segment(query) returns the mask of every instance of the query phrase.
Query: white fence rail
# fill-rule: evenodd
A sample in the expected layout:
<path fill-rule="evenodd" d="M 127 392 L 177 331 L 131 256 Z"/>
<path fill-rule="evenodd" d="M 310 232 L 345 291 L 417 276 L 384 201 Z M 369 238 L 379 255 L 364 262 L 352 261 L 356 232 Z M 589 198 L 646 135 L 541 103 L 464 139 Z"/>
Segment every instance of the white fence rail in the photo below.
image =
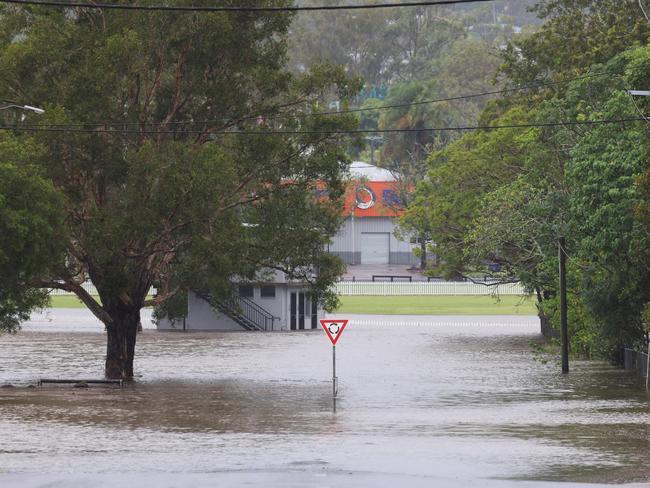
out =
<path fill-rule="evenodd" d="M 457 295 L 522 295 L 526 294 L 524 287 L 518 283 L 513 283 L 487 286 L 470 282 L 370 282 L 347 281 L 336 283 L 335 288 L 337 294 L 349 296 L 372 295 L 388 296 L 395 295 L 446 295 L 450 296 Z"/>
<path fill-rule="evenodd" d="M 90 295 L 94 295 L 94 296 L 98 295 L 98 293 L 95 287 L 92 283 L 85 283 L 81 285 Z M 50 295 L 73 295 L 74 293 L 63 290 L 55 289 L 50 290 Z"/>
<path fill-rule="evenodd" d="M 445 295 L 449 296 L 458 295 L 522 295 L 526 293 L 523 286 L 518 283 L 513 283 L 487 286 L 470 282 L 375 282 L 353 281 L 342 281 L 335 284 L 335 290 L 338 295 L 352 296 L 373 295 L 387 296 L 396 295 Z M 87 292 L 92 295 L 98 295 L 96 288 L 90 282 L 82 285 Z M 55 289 L 50 292 L 51 295 L 73 295 L 69 292 Z M 156 289 L 152 289 L 149 294 L 154 294 Z"/>
<path fill-rule="evenodd" d="M 81 285 L 83 289 L 91 295 L 98 296 L 97 288 L 91 283 L 85 283 Z M 52 289 L 49 294 L 52 295 L 74 295 L 74 293 L 63 290 L 56 289 Z M 156 288 L 151 288 L 148 294 L 153 296 L 156 292 Z"/>

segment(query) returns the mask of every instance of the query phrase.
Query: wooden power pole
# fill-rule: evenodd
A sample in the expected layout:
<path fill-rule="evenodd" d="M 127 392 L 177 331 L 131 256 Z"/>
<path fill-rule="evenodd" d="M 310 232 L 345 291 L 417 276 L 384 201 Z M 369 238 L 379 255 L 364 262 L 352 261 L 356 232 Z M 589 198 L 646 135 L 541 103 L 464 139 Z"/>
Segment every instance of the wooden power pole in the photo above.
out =
<path fill-rule="evenodd" d="M 569 373 L 569 354 L 568 331 L 567 304 L 566 270 L 566 242 L 564 237 L 560 237 L 558 241 L 559 263 L 560 297 L 561 340 L 562 371 L 563 375 Z"/>

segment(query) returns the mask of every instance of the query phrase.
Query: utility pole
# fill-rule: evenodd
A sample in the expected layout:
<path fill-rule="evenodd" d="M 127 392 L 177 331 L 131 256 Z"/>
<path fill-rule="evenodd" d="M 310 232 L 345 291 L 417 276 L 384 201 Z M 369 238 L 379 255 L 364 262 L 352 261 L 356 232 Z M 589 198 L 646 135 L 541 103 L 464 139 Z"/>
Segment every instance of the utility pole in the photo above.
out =
<path fill-rule="evenodd" d="M 646 384 L 645 382 L 646 392 L 649 388 L 650 366 L 650 336 L 646 335 L 646 337 L 648 340 L 647 348 L 646 367 Z M 650 97 L 650 90 L 628 90 L 627 93 L 631 96 L 639 96 Z M 642 11 L 643 9 L 642 3 L 639 0 L 639 6 L 640 4 Z M 643 12 L 645 16 L 645 11 L 643 11 Z"/>
<path fill-rule="evenodd" d="M 370 148 L 370 164 L 374 166 L 374 155 L 375 143 L 377 143 L 383 140 L 383 136 L 371 135 L 364 138 L 369 142 Z"/>
<path fill-rule="evenodd" d="M 560 237 L 558 240 L 559 264 L 560 296 L 560 308 L 561 330 L 561 345 L 562 373 L 565 374 L 569 373 L 569 354 L 568 331 L 567 306 L 566 268 L 566 241 L 564 237 Z"/>

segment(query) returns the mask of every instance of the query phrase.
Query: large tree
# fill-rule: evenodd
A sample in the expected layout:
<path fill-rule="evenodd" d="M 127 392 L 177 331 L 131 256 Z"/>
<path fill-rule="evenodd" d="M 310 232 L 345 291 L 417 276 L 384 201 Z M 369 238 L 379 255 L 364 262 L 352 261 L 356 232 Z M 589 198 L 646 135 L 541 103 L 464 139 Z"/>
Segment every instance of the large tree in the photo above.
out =
<path fill-rule="evenodd" d="M 66 229 L 56 237 L 65 245 L 66 255 L 31 284 L 74 292 L 107 327 L 106 377 L 131 379 L 140 309 L 146 305 L 158 305 L 194 287 L 226 293 L 233 278 L 252 278 L 263 269 L 274 268 L 311 282 L 320 302 L 333 299 L 326 291 L 341 267 L 323 251 L 324 245 L 337 229 L 342 170 L 347 166 L 338 129 L 351 127 L 357 122 L 351 117 L 317 116 L 329 96 L 344 100 L 358 89 L 337 68 L 323 67 L 296 78 L 286 72 L 286 35 L 292 15 L 276 12 L 181 13 L 108 11 L 78 8 L 3 6 L 0 13 L 0 97 L 39 104 L 47 109 L 37 128 L 30 119 L 18 124 L 18 134 L 30 129 L 44 149 L 42 171 L 61 195 Z M 89 278 L 98 289 L 100 301 L 86 293 L 80 284 Z M 317 185 L 328 185 L 330 198 L 313 198 Z M 286 5 L 290 1 L 265 0 L 258 5 Z M 146 298 L 152 285 L 158 288 L 158 297 Z"/>
<path fill-rule="evenodd" d="M 292 28 L 290 54 L 295 68 L 304 69 L 324 61 L 340 63 L 352 74 L 362 76 L 369 88 L 390 83 L 399 80 L 422 79 L 429 76 L 430 63 L 456 40 L 465 36 L 466 26 L 460 16 L 454 15 L 446 6 L 428 6 L 397 9 L 379 9 L 321 12 L 317 16 L 310 12 L 299 13 Z M 358 3 L 344 0 L 331 0 L 331 4 L 343 4 Z"/>
<path fill-rule="evenodd" d="M 520 83 L 530 82 L 552 76 L 582 73 L 595 63 L 604 63 L 620 52 L 637 43 L 646 43 L 650 28 L 650 23 L 645 16 L 642 3 L 637 0 L 538 0 L 533 9 L 544 22 L 543 27 L 532 35 L 517 37 L 510 42 L 504 54 L 504 63 L 502 71 L 509 81 Z"/>
<path fill-rule="evenodd" d="M 557 322 L 557 237 L 566 236 L 568 245 L 573 347 L 585 353 L 617 351 L 621 346 L 638 345 L 643 339 L 643 313 L 648 301 L 648 236 L 643 218 L 647 218 L 644 144 L 647 138 L 647 123 L 601 124 L 602 119 L 639 118 L 648 109 L 645 100 L 634 101 L 625 90 L 648 85 L 648 55 L 646 46 L 650 25 L 636 2 L 550 0 L 538 2 L 537 10 L 547 20 L 538 32 L 516 41 L 507 55 L 502 70 L 510 82 L 519 83 L 548 78 L 558 81 L 493 102 L 483 113 L 481 125 L 542 123 L 570 120 L 566 127 L 514 128 L 472 133 L 430 157 L 429 180 L 420 185 L 418 206 L 425 209 L 441 254 L 450 272 L 483 269 L 487 261 L 498 261 L 508 278 L 517 277 L 536 293 L 542 323 Z M 642 47 L 625 50 L 634 41 Z"/>

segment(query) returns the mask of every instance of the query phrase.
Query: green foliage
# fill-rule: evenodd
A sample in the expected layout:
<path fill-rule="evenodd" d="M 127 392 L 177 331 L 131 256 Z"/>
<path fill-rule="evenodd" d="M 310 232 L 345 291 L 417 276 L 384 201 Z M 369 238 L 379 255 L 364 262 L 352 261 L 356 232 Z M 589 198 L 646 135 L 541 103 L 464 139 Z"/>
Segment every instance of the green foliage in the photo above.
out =
<path fill-rule="evenodd" d="M 320 12 L 317 16 L 310 12 L 298 13 L 291 28 L 290 49 L 291 64 L 296 71 L 302 71 L 324 61 L 333 62 L 344 66 L 349 73 L 361 76 L 369 88 L 413 80 L 424 80 L 437 76 L 439 59 L 449 54 L 451 46 L 457 41 L 470 37 L 475 41 L 497 48 L 514 36 L 513 24 L 519 26 L 536 21 L 535 16 L 527 12 L 527 8 L 535 0 L 497 1 L 489 5 L 477 4 L 458 6 L 433 6 L 398 9 L 377 9 L 329 12 Z M 485 56 L 478 64 L 457 56 L 456 63 L 461 69 L 471 71 L 490 61 Z M 350 4 L 350 0 L 331 0 L 328 4 Z"/>
<path fill-rule="evenodd" d="M 30 141 L 20 142 L 6 133 L 0 135 L 0 277 L 0 330 L 15 331 L 21 322 L 27 319 L 31 310 L 45 305 L 47 301 L 47 294 L 35 289 L 42 273 L 56 271 L 54 264 L 62 258 L 64 249 L 61 238 L 64 233 L 63 226 L 62 199 L 51 183 L 43 175 L 36 163 L 43 155 L 43 149 Z"/>
<path fill-rule="evenodd" d="M 320 12 L 318 16 L 308 13 L 298 14 L 292 27 L 290 52 L 292 65 L 299 72 L 325 61 L 343 65 L 350 74 L 362 77 L 370 87 L 405 79 L 424 78 L 428 76 L 431 60 L 446 49 L 451 41 L 464 35 L 465 27 L 461 18 L 453 14 L 447 7 L 429 7 L 402 9 L 375 9 L 364 11 L 350 11 Z M 344 1 L 332 1 L 339 4 Z"/>
<path fill-rule="evenodd" d="M 453 43 L 447 51 L 432 61 L 432 75 L 425 79 L 410 80 L 393 84 L 385 101 L 386 105 L 398 107 L 383 112 L 379 122 L 379 128 L 389 128 L 408 129 L 412 132 L 386 134 L 382 154 L 382 165 L 393 168 L 399 172 L 409 173 L 404 168 L 411 164 L 423 164 L 429 151 L 442 148 L 460 136 L 452 131 L 434 131 L 425 129 L 435 127 L 450 127 L 467 125 L 474 123 L 489 97 L 482 97 L 435 103 L 426 103 L 430 100 L 460 96 L 468 93 L 494 90 L 491 77 L 498 65 L 498 58 L 491 53 L 489 47 L 483 42 L 472 40 L 461 40 Z M 425 172 L 423 168 L 416 168 L 417 179 L 421 179 Z"/>
<path fill-rule="evenodd" d="M 74 291 L 108 327 L 109 341 L 115 331 L 132 330 L 150 287 L 158 287 L 157 304 L 183 295 L 191 288 L 228 294 L 233 279 L 260 277 L 269 269 L 284 271 L 291 278 L 307 280 L 321 303 L 332 305 L 331 283 L 339 274 L 342 266 L 325 255 L 324 248 L 340 223 L 338 198 L 343 194 L 342 175 L 349 162 L 344 148 L 351 141 L 336 131 L 357 127 L 356 117 L 321 115 L 332 98 L 345 104 L 360 90 L 360 82 L 336 66 L 322 65 L 296 76 L 286 71 L 286 37 L 293 15 L 274 13 L 190 13 L 171 16 L 163 12 L 106 12 L 80 8 L 56 9 L 0 6 L 0 98 L 15 99 L 47 108 L 40 123 L 78 127 L 82 131 L 40 132 L 34 136 L 42 148 L 38 174 L 62 196 L 56 206 L 65 216 L 65 230 L 57 229 L 52 240 L 64 246 L 66 254 L 45 259 L 52 266 L 39 274 L 46 284 Z M 78 282 L 89 277 L 99 291 L 100 301 L 83 293 Z M 321 200 L 314 196 L 318 185 L 327 186 L 329 197 Z M 291 1 L 264 0 L 257 3 L 279 6 Z M 117 349 L 133 349 L 133 342 Z M 132 374 L 127 365 L 120 374 Z"/>
<path fill-rule="evenodd" d="M 522 36 L 514 39 L 509 43 L 502 72 L 509 80 L 519 83 L 524 83 L 554 75 L 574 75 L 583 72 L 596 63 L 603 63 L 637 43 L 645 44 L 650 33 L 650 26 L 643 14 L 637 0 L 600 0 L 596 3 L 591 0 L 540 0 L 535 7 L 536 12 L 545 21 L 540 30 L 528 36 Z"/>
<path fill-rule="evenodd" d="M 452 44 L 449 50 L 431 63 L 434 74 L 430 79 L 398 83 L 391 87 L 386 103 L 398 106 L 384 112 L 379 120 L 380 128 L 400 128 L 410 130 L 403 133 L 390 133 L 385 135 L 381 158 L 383 166 L 390 168 L 399 180 L 398 189 L 402 203 L 410 206 L 409 211 L 400 219 L 398 233 L 404 238 L 414 234 L 424 241 L 430 241 L 436 225 L 427 221 L 428 209 L 435 212 L 434 208 L 424 207 L 413 200 L 423 201 L 422 194 L 428 190 L 414 191 L 417 184 L 428 185 L 431 192 L 437 181 L 425 181 L 428 169 L 427 158 L 431 151 L 443 149 L 460 136 L 460 132 L 448 131 L 434 131 L 429 128 L 461 126 L 474 123 L 488 98 L 482 97 L 427 104 L 428 100 L 453 97 L 465 94 L 474 90 L 479 92 L 492 90 L 491 74 L 496 68 L 496 57 L 492 56 L 486 44 L 476 40 L 461 40 Z M 421 256 L 422 267 L 426 266 L 426 246 L 417 251 Z"/>
<path fill-rule="evenodd" d="M 485 196 L 518 176 L 523 170 L 528 144 L 535 130 L 524 131 L 507 129 L 471 133 L 442 150 L 430 154 L 429 161 L 430 170 L 427 179 L 419 184 L 413 204 L 409 207 L 403 220 L 415 226 L 426 221 L 426 230 L 431 233 L 436 244 L 435 251 L 445 263 L 446 274 L 451 276 L 465 271 L 465 251 L 467 235 L 473 220 L 486 203 Z M 520 123 L 530 119 L 530 115 L 519 108 L 514 108 L 495 121 L 494 124 Z M 497 247 L 491 247 L 490 252 L 496 251 Z M 495 231 L 498 235 L 498 221 Z"/>
<path fill-rule="evenodd" d="M 483 267 L 487 262 L 498 262 L 502 267 L 501 278 L 518 277 L 537 296 L 539 317 L 558 325 L 557 268 L 557 237 L 567 236 L 569 258 L 569 313 L 572 349 L 576 354 L 614 357 L 621 346 L 640 346 L 646 339 L 643 314 L 650 299 L 650 250 L 649 229 L 648 124 L 640 122 L 622 125 L 597 124 L 577 127 L 499 130 L 469 134 L 430 156 L 429 179 L 418 186 L 418 198 L 404 217 L 430 230 L 449 275 Z M 649 86 L 648 24 L 635 2 L 552 0 L 538 2 L 537 11 L 547 20 L 537 33 L 512 41 L 500 73 L 516 84 L 541 78 L 566 79 L 587 71 L 598 74 L 554 87 L 546 87 L 525 95 L 514 95 L 488 104 L 481 117 L 481 124 L 541 122 L 560 120 L 590 121 L 637 117 L 648 110 L 650 99 L 633 100 L 625 90 Z"/>

